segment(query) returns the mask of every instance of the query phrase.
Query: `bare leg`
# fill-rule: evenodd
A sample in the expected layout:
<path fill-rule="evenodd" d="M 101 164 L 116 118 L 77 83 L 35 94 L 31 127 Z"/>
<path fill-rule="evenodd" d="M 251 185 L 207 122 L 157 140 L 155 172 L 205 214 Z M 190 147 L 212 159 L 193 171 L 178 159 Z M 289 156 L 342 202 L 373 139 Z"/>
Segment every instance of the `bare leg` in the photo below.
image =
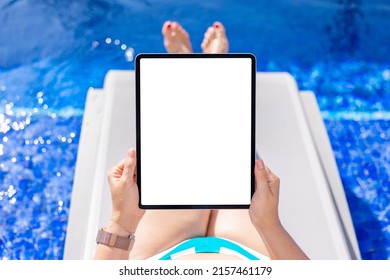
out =
<path fill-rule="evenodd" d="M 166 49 L 169 53 L 193 53 L 188 33 L 184 29 L 179 23 L 175 22 L 166 21 L 162 28 L 162 33 L 164 37 L 164 45 Z"/>
<path fill-rule="evenodd" d="M 130 253 L 130 259 L 146 259 L 171 247 L 187 239 L 200 236 L 205 236 L 207 232 L 207 228 L 210 216 L 210 210 L 148 210 L 145 214 L 140 223 L 135 234 L 136 236 L 136 241 L 132 250 Z"/>
<path fill-rule="evenodd" d="M 208 236 L 215 236 L 229 239 L 235 241 L 255 250 L 263 254 L 263 255 L 270 256 L 263 241 L 259 235 L 255 228 L 252 224 L 250 219 L 248 210 L 244 209 L 243 210 L 213 210 L 212 211 L 208 228 L 207 233 Z"/>
<path fill-rule="evenodd" d="M 203 43 L 202 41 L 201 47 L 204 53 L 227 53 L 228 51 L 228 42 L 224 26 L 219 22 L 215 22 L 213 25 L 208 28 L 204 36 Z"/>

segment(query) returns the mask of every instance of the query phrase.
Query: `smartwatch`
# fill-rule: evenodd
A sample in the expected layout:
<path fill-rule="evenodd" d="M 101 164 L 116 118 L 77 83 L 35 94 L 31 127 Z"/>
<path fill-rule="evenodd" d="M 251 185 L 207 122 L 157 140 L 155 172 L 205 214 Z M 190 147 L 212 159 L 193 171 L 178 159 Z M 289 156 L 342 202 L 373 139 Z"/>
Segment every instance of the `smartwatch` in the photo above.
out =
<path fill-rule="evenodd" d="M 104 244 L 104 245 L 125 250 L 131 250 L 133 246 L 135 241 L 135 237 L 134 234 L 131 234 L 127 237 L 119 236 L 115 234 L 108 232 L 103 228 L 98 231 L 96 239 L 97 244 Z"/>

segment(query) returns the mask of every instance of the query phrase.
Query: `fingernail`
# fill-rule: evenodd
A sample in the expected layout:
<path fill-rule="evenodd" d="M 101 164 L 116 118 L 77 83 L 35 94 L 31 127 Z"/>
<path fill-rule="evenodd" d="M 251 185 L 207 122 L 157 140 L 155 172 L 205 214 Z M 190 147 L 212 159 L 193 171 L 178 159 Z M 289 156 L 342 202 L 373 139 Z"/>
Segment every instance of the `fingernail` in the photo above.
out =
<path fill-rule="evenodd" d="M 263 160 L 259 159 L 257 162 L 257 167 L 260 171 L 261 170 L 265 168 Z"/>
<path fill-rule="evenodd" d="M 129 150 L 127 154 L 129 157 L 134 158 L 136 157 L 136 150 L 133 148 Z"/>

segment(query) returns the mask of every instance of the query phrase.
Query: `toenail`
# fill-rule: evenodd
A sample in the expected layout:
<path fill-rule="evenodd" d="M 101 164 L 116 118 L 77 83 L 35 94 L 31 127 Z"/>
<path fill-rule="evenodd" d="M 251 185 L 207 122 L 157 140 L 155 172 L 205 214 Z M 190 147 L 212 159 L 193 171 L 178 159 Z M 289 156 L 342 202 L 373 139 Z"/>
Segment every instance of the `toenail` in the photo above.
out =
<path fill-rule="evenodd" d="M 168 24 L 167 27 L 169 30 L 171 28 L 171 24 Z"/>
<path fill-rule="evenodd" d="M 219 28 L 221 26 L 218 24 L 213 25 L 216 27 L 214 28 Z"/>

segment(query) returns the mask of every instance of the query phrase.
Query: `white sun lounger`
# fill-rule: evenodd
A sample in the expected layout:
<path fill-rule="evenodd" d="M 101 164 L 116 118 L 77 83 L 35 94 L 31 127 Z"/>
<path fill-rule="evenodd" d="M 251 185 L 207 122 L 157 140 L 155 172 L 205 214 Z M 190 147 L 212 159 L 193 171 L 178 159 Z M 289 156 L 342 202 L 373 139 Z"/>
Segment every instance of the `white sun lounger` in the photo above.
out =
<path fill-rule="evenodd" d="M 299 93 L 294 79 L 288 73 L 257 73 L 257 93 L 256 148 L 266 163 L 281 179 L 280 212 L 282 223 L 311 259 L 360 259 L 360 253 L 343 188 L 333 154 L 314 94 L 310 92 Z M 80 139 L 65 247 L 64 259 L 92 259 L 96 248 L 95 238 L 98 229 L 106 225 L 110 219 L 111 199 L 106 177 L 107 171 L 123 157 L 129 147 L 135 147 L 135 80 L 133 71 L 110 71 L 106 77 L 103 89 L 89 89 Z"/>

